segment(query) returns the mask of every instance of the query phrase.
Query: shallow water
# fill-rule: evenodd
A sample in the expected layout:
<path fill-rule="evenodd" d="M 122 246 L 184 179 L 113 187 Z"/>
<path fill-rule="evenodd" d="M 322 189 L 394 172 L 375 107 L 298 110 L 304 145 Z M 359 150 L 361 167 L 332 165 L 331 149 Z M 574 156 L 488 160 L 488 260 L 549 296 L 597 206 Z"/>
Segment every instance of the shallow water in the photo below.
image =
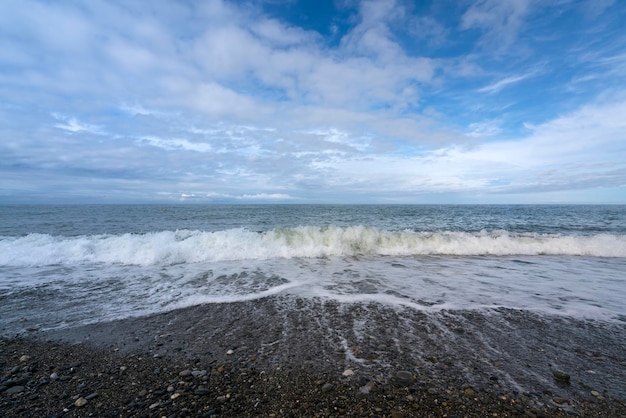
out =
<path fill-rule="evenodd" d="M 522 309 L 543 314 L 617 322 L 626 322 L 626 208 L 622 206 L 150 206 L 17 206 L 0 208 L 0 333 L 9 334 L 28 328 L 49 329 L 153 313 L 199 304 L 250 300 L 276 294 L 332 300 L 346 303 L 370 301 L 427 312 L 505 308 Z"/>

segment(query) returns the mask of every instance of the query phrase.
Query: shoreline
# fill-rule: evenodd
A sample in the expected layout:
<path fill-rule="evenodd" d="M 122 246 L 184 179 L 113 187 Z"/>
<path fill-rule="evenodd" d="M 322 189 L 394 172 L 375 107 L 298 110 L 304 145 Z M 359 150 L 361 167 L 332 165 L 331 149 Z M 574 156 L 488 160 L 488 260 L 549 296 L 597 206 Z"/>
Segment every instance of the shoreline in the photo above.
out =
<path fill-rule="evenodd" d="M 543 316 L 523 311 L 509 310 L 420 312 L 373 303 L 341 304 L 333 301 L 282 296 L 274 296 L 254 301 L 201 305 L 149 316 L 42 332 L 0 341 L 0 367 L 3 381 L 0 385 L 0 412 L 25 416 L 286 416 L 366 416 L 395 417 L 428 416 L 626 416 L 626 354 L 622 343 L 626 340 L 626 329 L 623 325 Z M 81 399 L 87 400 L 83 406 L 74 405 Z"/>

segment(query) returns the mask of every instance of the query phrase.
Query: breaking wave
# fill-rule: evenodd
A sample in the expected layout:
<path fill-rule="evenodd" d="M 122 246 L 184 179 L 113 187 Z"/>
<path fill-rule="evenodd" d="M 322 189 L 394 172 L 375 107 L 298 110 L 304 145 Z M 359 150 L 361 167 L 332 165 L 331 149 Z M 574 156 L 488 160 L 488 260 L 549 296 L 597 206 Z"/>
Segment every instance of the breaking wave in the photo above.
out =
<path fill-rule="evenodd" d="M 556 255 L 610 257 L 626 257 L 626 236 L 609 234 L 585 235 L 569 235 L 526 233 L 514 233 L 506 231 L 452 232 L 387 231 L 365 226 L 349 227 L 313 227 L 279 228 L 264 232 L 256 232 L 244 229 L 235 229 L 213 232 L 183 230 L 158 232 L 142 234 L 100 235 L 72 237 L 32 234 L 22 237 L 0 237 L 0 265 L 14 266 L 69 265 L 88 263 L 104 263 L 138 265 L 165 265 L 216 261 L 282 258 L 313 258 L 337 256 L 376 255 L 447 255 L 470 256 L 493 255 Z"/>

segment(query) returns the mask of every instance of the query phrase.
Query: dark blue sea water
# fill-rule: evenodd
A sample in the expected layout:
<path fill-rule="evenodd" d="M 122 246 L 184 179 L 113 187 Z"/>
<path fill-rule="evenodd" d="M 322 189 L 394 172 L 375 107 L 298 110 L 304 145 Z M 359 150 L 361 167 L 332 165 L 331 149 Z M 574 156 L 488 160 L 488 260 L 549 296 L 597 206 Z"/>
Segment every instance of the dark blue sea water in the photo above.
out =
<path fill-rule="evenodd" d="M 578 206 L 352 205 L 104 205 L 48 206 L 0 206 L 0 333 L 15 333 L 27 326 L 45 329 L 153 313 L 196 304 L 248 300 L 275 294 L 334 299 L 344 303 L 375 301 L 405 309 L 420 310 L 518 308 L 546 314 L 615 321 L 626 321 L 626 206 Z"/>

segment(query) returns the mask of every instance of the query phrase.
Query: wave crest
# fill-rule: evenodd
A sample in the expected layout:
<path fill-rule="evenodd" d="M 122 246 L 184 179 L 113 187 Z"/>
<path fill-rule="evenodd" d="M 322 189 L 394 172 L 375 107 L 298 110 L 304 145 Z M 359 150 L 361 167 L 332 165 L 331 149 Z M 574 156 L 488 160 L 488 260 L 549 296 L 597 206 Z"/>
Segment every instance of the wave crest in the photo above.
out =
<path fill-rule="evenodd" d="M 106 263 L 140 265 L 150 265 L 275 258 L 312 258 L 334 256 L 379 255 L 450 255 L 469 256 L 492 255 L 554 255 L 616 257 L 626 257 L 626 236 L 621 235 L 601 234 L 587 236 L 527 233 L 519 234 L 506 231 L 457 232 L 451 231 L 436 232 L 390 231 L 364 226 L 349 227 L 314 227 L 280 228 L 260 233 L 242 229 L 235 229 L 213 232 L 183 230 L 158 232 L 142 234 L 101 235 L 69 237 L 34 234 L 23 237 L 0 237 L 0 265 L 22 266 L 94 263 Z"/>

